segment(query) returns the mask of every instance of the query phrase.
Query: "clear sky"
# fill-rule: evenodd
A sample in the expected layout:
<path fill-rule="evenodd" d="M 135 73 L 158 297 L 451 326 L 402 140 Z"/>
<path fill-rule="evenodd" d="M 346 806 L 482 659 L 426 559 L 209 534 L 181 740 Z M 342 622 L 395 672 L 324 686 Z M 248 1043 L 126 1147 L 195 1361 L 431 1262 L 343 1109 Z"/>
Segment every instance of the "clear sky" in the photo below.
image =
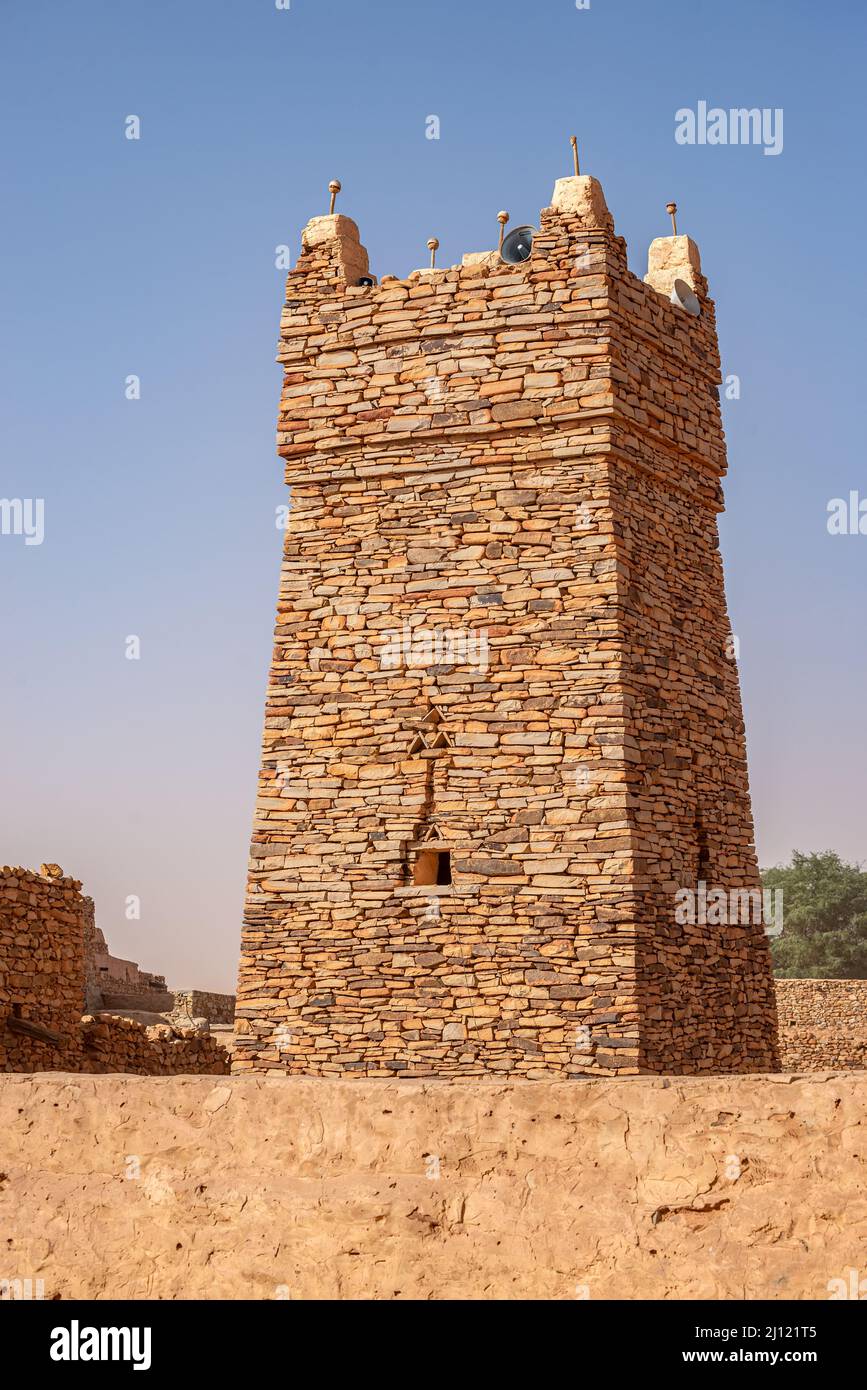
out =
<path fill-rule="evenodd" d="M 786 859 L 794 847 L 865 859 L 867 535 L 828 535 L 828 500 L 867 490 L 864 438 L 864 5 L 857 0 L 594 0 L 583 10 L 571 0 L 294 0 L 283 10 L 271 0 L 3 0 L 0 21 L 3 186 L 0 498 L 45 499 L 43 544 L 0 534 L 3 607 L 1 864 L 56 862 L 85 881 L 113 951 L 168 974 L 170 985 L 233 989 L 280 551 L 273 509 L 285 499 L 274 439 L 280 373 L 273 363 L 285 273 L 274 266 L 277 245 L 297 249 L 305 220 L 327 210 L 327 181 L 342 179 L 341 210 L 358 220 L 374 273 L 404 275 L 427 260 L 426 238 L 439 236 L 441 265 L 494 243 L 498 209 L 531 224 L 570 165 L 569 134 L 580 136 L 583 170 L 599 177 L 636 274 L 644 275 L 649 241 L 669 231 L 665 202 L 678 200 L 680 229 L 698 241 L 717 308 L 725 374 L 740 377 L 740 399 L 724 402 L 730 464 L 722 536 L 733 628 L 738 636 L 759 852 L 763 865 Z M 760 145 L 678 145 L 675 112 L 717 107 L 783 108 L 783 152 L 767 156 Z M 140 140 L 124 138 L 127 116 L 140 117 Z M 125 380 L 140 376 L 141 399 L 125 399 Z M 129 895 L 141 898 L 140 921 L 124 916 Z M 127 637 L 140 638 L 141 660 L 126 659 Z M 426 139 L 429 115 L 440 117 L 440 139 Z"/>

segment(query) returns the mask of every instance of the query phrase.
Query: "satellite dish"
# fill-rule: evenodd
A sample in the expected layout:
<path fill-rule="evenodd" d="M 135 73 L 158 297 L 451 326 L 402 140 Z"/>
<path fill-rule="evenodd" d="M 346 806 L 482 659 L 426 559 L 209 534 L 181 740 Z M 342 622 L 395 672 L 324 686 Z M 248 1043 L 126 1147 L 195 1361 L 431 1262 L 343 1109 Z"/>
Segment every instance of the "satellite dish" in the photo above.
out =
<path fill-rule="evenodd" d="M 675 279 L 671 295 L 671 302 L 692 316 L 697 318 L 701 313 L 701 305 L 696 295 L 687 283 L 681 279 Z"/>
<path fill-rule="evenodd" d="M 537 230 L 531 226 L 521 226 L 511 231 L 504 239 L 500 253 L 503 261 L 510 264 L 518 264 L 528 259 L 532 251 L 533 239 Z"/>

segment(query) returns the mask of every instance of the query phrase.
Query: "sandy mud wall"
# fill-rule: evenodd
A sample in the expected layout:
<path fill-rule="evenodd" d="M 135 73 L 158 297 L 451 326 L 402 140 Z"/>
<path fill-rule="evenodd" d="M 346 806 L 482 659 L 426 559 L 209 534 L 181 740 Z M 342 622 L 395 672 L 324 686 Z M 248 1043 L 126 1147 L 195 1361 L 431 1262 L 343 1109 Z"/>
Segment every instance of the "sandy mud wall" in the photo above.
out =
<path fill-rule="evenodd" d="M 0 1077 L 0 1220 L 4 1234 L 0 1279 L 42 1281 L 45 1298 L 302 1298 L 827 1299 L 850 1269 L 864 1269 L 867 1228 L 867 1075 L 593 1079 L 579 1082 L 433 1083 L 300 1078 L 104 1077 L 44 1075 Z"/>

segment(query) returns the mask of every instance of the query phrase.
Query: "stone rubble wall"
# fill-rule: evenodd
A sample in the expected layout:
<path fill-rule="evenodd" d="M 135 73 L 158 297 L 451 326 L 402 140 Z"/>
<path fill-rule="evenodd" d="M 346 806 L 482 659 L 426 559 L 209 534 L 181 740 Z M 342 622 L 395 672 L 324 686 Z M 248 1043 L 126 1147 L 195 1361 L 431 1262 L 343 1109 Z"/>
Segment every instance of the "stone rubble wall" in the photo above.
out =
<path fill-rule="evenodd" d="M 761 928 L 675 928 L 673 895 L 702 874 L 719 887 L 758 885 L 737 674 L 722 650 L 728 629 L 716 527 L 725 454 L 716 389 L 720 379 L 713 311 L 689 239 L 680 237 L 664 269 L 681 268 L 703 302 L 698 321 L 672 306 L 667 293 L 632 276 L 597 183 L 563 180 L 526 263 L 509 267 L 493 257 L 368 288 L 355 283 L 357 230 L 348 218 L 315 218 L 288 282 L 278 357 L 285 371 L 277 438 L 293 497 L 284 551 L 239 972 L 235 1069 L 315 1074 L 571 1076 L 644 1071 L 771 1070 L 777 1065 L 770 958 Z M 485 663 L 445 656 L 383 664 L 386 646 L 419 632 L 458 631 L 486 645 Z M 432 892 L 411 888 L 412 861 L 423 841 L 451 851 L 453 887 Z M 440 719 L 445 744 L 418 747 L 419 722 Z"/>
<path fill-rule="evenodd" d="M 99 975 L 99 985 L 103 994 L 120 994 L 142 998 L 160 995 L 164 996 L 171 993 L 166 986 L 164 977 L 150 975 L 140 971 L 135 978 L 122 975 L 103 974 Z"/>
<path fill-rule="evenodd" d="M 81 882 L 57 873 L 31 871 L 20 867 L 3 866 L 0 870 L 0 1071 L 78 1070 L 81 1058 L 81 1041 L 78 1027 L 84 1008 L 84 925 L 93 905 L 80 894 Z M 17 1011 L 22 1018 L 60 1034 L 63 1040 L 59 1046 L 10 1031 L 6 1020 Z"/>
<path fill-rule="evenodd" d="M 92 898 L 85 898 L 86 908 L 84 923 L 85 998 L 84 1006 L 85 1012 L 93 1012 L 101 1006 L 100 972 L 97 965 L 97 957 L 107 949 L 103 934 L 96 924 L 94 903 Z"/>
<path fill-rule="evenodd" d="M 82 1016 L 94 985 L 86 967 L 88 941 L 94 937 L 93 902 L 81 894 L 81 884 L 51 864 L 38 872 L 6 866 L 0 869 L 0 1072 L 132 1072 L 151 1075 L 194 1073 L 221 1075 L 229 1070 L 227 1051 L 211 1038 L 197 1036 L 194 1031 L 165 1025 L 151 1030 L 129 1019 Z M 10 1029 L 8 1019 L 17 1012 L 20 1017 L 62 1036 L 59 1044 L 27 1037 Z M 141 994 L 133 994 L 134 1006 L 141 1008 Z"/>
<path fill-rule="evenodd" d="M 81 1020 L 83 1051 L 82 1071 L 92 1073 L 111 1073 L 118 1072 L 152 1076 L 189 1074 L 222 1075 L 229 1073 L 229 1061 L 227 1051 L 211 1038 L 198 1036 L 191 1030 L 178 1030 L 180 1037 L 167 1026 L 144 1027 L 135 1021 L 119 1017 L 86 1017 Z"/>
<path fill-rule="evenodd" d="M 810 1323 L 809 1304 L 865 1276 L 867 1148 L 864 1143 L 867 1073 L 803 1077 L 601 1078 L 574 1083 L 505 1081 L 434 1083 L 268 1077 L 0 1076 L 0 1164 L 3 1216 L 0 1279 L 43 1280 L 45 1299 L 187 1299 L 564 1300 L 587 1337 L 597 1299 L 642 1300 L 726 1300 L 736 1325 L 741 1300 L 806 1300 L 802 1322 Z"/>
<path fill-rule="evenodd" d="M 777 979 L 775 983 L 780 1035 L 781 1066 L 784 1071 L 817 1071 L 832 1068 L 867 1069 L 867 980 L 853 979 Z"/>
<path fill-rule="evenodd" d="M 174 991 L 172 1013 L 179 1017 L 205 1018 L 211 1023 L 230 1024 L 234 1021 L 235 1005 L 235 996 L 217 993 L 194 990 Z"/>
<path fill-rule="evenodd" d="M 168 1013 L 174 1009 L 176 996 L 171 992 L 167 991 L 112 992 L 104 991 L 100 995 L 101 1000 L 93 1011 L 107 1010 L 128 1011 L 132 1010 L 159 1013 Z"/>

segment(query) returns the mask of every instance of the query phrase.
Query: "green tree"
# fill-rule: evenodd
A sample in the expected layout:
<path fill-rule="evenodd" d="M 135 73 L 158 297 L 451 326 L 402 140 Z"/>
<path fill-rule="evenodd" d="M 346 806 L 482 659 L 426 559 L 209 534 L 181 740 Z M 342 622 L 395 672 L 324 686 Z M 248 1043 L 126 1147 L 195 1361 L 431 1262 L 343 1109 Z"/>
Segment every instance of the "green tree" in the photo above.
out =
<path fill-rule="evenodd" d="M 858 865 L 847 864 L 834 852 L 806 854 L 795 851 L 790 865 L 763 870 L 762 876 L 765 889 L 783 889 L 783 934 L 770 942 L 775 975 L 786 978 L 867 978 L 867 872 Z"/>

